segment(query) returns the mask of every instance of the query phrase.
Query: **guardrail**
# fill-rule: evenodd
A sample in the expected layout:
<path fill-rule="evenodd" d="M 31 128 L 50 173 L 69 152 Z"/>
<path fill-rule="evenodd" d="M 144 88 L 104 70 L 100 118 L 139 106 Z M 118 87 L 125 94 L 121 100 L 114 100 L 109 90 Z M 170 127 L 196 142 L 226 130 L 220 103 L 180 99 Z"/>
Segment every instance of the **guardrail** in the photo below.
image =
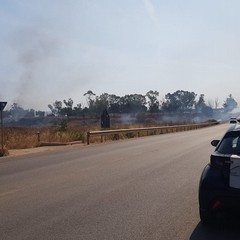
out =
<path fill-rule="evenodd" d="M 166 126 L 158 127 L 138 128 L 125 129 L 109 130 L 93 131 L 87 132 L 87 143 L 89 146 L 90 142 L 90 138 L 94 136 L 101 136 L 101 142 L 103 142 L 103 136 L 114 135 L 118 135 L 117 139 L 118 138 L 119 140 L 119 134 L 124 134 L 137 133 L 139 138 L 141 132 L 147 132 L 147 134 L 148 136 L 151 131 L 151 135 L 163 134 L 165 133 L 176 132 L 185 131 L 207 127 L 219 124 L 219 122 L 211 122 L 207 123 L 196 124 L 184 125 Z"/>

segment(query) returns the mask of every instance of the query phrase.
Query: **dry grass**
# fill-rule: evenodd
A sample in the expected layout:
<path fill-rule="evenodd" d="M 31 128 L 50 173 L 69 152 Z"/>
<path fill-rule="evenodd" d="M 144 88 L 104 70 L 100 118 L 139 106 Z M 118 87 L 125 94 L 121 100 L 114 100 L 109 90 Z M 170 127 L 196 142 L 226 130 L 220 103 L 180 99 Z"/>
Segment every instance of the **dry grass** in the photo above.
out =
<path fill-rule="evenodd" d="M 90 128 L 86 127 L 81 129 L 75 125 L 71 125 L 66 129 L 62 129 L 58 127 L 29 128 L 13 127 L 8 127 L 4 128 L 4 141 L 6 149 L 18 149 L 33 148 L 38 146 L 42 143 L 65 143 L 77 141 L 82 141 L 80 142 L 85 143 L 87 138 L 87 132 L 89 131 L 100 130 L 101 128 L 95 126 Z M 136 133 L 127 134 L 123 134 L 108 136 L 103 140 L 116 140 L 135 137 Z M 113 129 L 119 129 L 136 128 L 147 127 L 139 124 L 137 125 L 118 125 Z M 91 139 L 91 142 L 100 142 L 101 138 L 97 137 Z"/>
<path fill-rule="evenodd" d="M 53 119 L 57 122 L 51 125 L 53 126 L 43 127 L 4 127 L 4 149 L 18 149 L 33 148 L 38 146 L 42 143 L 64 143 L 76 141 L 80 141 L 85 143 L 87 139 L 87 131 L 101 130 L 99 118 L 83 118 L 64 119 L 58 118 L 60 119 Z M 129 120 L 135 119 L 130 116 L 128 119 L 128 123 L 122 124 L 123 120 L 121 115 L 117 116 L 112 116 L 111 121 L 111 129 L 121 129 L 134 128 L 151 127 L 162 126 L 158 123 L 157 125 L 155 120 L 152 116 L 145 119 L 141 124 L 129 123 Z M 136 137 L 135 133 L 128 134 L 124 134 L 108 136 L 103 140 L 116 140 Z M 91 142 L 100 142 L 101 138 L 97 137 L 95 138 L 91 138 Z M 173 125 L 168 123 L 163 125 Z M 141 136 L 146 134 L 141 133 Z"/>
<path fill-rule="evenodd" d="M 56 142 L 63 143 L 75 141 L 80 141 L 85 142 L 86 136 L 85 132 L 84 132 L 80 130 L 73 129 L 69 129 L 64 131 L 59 130 L 58 128 L 52 127 L 47 127 L 39 129 L 39 128 L 19 128 L 13 127 L 15 128 L 5 128 L 4 131 L 5 147 L 8 149 L 20 149 L 37 147 L 42 142 Z"/>

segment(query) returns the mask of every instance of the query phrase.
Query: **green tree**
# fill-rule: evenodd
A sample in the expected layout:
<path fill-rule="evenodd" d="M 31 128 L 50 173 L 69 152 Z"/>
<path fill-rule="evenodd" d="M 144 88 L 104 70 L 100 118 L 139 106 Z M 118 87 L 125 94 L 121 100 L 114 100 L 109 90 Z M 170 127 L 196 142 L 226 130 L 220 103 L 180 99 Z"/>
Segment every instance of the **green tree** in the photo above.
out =
<path fill-rule="evenodd" d="M 17 119 L 25 117 L 26 113 L 26 111 L 20 106 L 15 102 L 11 105 L 10 114 L 14 119 Z"/>
<path fill-rule="evenodd" d="M 174 112 L 180 112 L 180 113 L 192 110 L 195 104 L 195 99 L 197 95 L 193 92 L 183 91 L 184 90 L 179 90 L 175 92 L 171 94 L 172 93 L 169 93 L 165 95 L 165 99 L 162 104 L 162 109 L 163 111 Z"/>
<path fill-rule="evenodd" d="M 73 101 L 70 97 L 68 100 L 63 100 L 63 101 L 67 108 L 68 108 L 72 109 L 73 105 Z"/>
<path fill-rule="evenodd" d="M 53 115 L 62 115 L 62 102 L 57 100 L 52 104 L 54 105 L 49 104 L 48 106 L 51 111 Z"/>
<path fill-rule="evenodd" d="M 109 111 L 113 113 L 119 113 L 121 112 L 120 103 L 121 97 L 117 96 L 113 94 L 109 95 Z"/>
<path fill-rule="evenodd" d="M 197 112 L 202 113 L 204 108 L 207 106 L 205 102 L 204 95 L 205 94 L 200 94 L 198 101 L 195 103 L 195 108 Z"/>
<path fill-rule="evenodd" d="M 35 117 L 35 110 L 34 109 L 30 109 L 28 110 L 24 110 L 25 114 L 24 115 L 25 118 L 31 118 Z"/>
<path fill-rule="evenodd" d="M 94 93 L 90 90 L 89 90 L 83 95 L 87 97 L 88 110 L 91 112 L 92 112 L 94 111 L 95 99 L 96 94 Z"/>
<path fill-rule="evenodd" d="M 211 117 L 213 113 L 213 109 L 205 103 L 204 94 L 200 94 L 199 100 L 196 102 L 195 107 L 196 111 L 199 113 L 201 113 L 205 115 L 206 116 Z"/>
<path fill-rule="evenodd" d="M 109 107 L 109 103 L 110 95 L 106 93 L 101 94 L 100 96 L 96 96 L 95 105 L 94 103 L 94 108 L 96 113 L 101 113 L 104 109 L 108 109 Z"/>
<path fill-rule="evenodd" d="M 43 111 L 39 111 L 41 110 L 37 111 L 36 112 L 36 116 L 40 117 L 44 117 L 45 116 L 45 112 Z"/>
<path fill-rule="evenodd" d="M 69 116 L 73 115 L 73 101 L 70 97 L 68 100 L 63 100 L 63 101 L 65 105 L 65 107 L 61 110 L 63 115 L 65 115 Z"/>
<path fill-rule="evenodd" d="M 228 98 L 227 96 L 227 98 L 223 105 L 225 111 L 228 112 L 229 112 L 236 108 L 238 104 L 237 103 L 233 97 L 231 93 Z"/>
<path fill-rule="evenodd" d="M 80 102 L 79 104 L 76 104 L 78 105 L 73 108 L 73 114 L 76 116 L 80 116 L 82 113 L 82 106 Z"/>
<path fill-rule="evenodd" d="M 140 94 L 133 94 L 129 95 L 125 95 L 125 96 L 120 98 L 120 102 L 119 100 L 121 112 L 130 113 L 142 112 L 146 112 L 147 108 L 145 105 L 146 105 L 146 97 Z"/>
<path fill-rule="evenodd" d="M 160 106 L 158 99 L 159 93 L 160 92 L 151 90 L 146 93 L 146 97 L 148 98 L 148 102 L 147 102 L 149 107 L 149 111 L 152 113 L 160 111 L 159 110 L 159 104 Z"/>

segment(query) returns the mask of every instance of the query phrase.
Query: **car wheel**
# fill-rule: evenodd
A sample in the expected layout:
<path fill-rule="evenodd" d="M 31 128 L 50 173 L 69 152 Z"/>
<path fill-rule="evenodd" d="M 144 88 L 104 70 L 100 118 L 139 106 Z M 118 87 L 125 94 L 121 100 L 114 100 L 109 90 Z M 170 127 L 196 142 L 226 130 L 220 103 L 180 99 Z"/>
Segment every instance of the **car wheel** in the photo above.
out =
<path fill-rule="evenodd" d="M 200 217 L 202 223 L 208 225 L 213 224 L 216 220 L 216 213 L 215 211 L 205 210 L 199 209 Z"/>

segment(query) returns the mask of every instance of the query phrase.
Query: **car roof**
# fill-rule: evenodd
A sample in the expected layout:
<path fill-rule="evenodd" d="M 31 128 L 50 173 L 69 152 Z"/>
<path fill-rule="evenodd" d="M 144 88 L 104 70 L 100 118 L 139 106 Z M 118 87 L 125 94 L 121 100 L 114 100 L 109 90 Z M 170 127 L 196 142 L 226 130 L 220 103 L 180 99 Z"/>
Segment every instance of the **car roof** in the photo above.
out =
<path fill-rule="evenodd" d="M 227 132 L 236 131 L 240 131 L 240 124 L 233 124 L 235 125 L 231 125 L 228 129 Z"/>

